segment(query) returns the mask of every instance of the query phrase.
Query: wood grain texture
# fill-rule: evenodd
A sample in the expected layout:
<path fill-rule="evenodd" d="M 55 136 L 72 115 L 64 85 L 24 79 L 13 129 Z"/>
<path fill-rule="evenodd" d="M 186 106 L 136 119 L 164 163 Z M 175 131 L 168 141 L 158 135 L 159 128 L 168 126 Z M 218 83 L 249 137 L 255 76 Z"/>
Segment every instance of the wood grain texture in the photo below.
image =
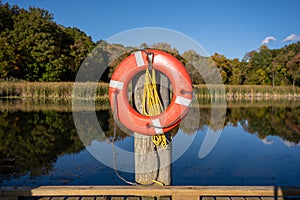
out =
<path fill-rule="evenodd" d="M 284 187 L 262 186 L 170 186 L 160 187 L 154 186 L 150 187 L 142 186 L 42 186 L 38 187 L 1 187 L 1 197 L 28 196 L 98 196 L 109 195 L 114 196 L 118 195 L 125 196 L 191 196 L 220 196 L 243 197 L 258 197 L 287 196 L 300 196 L 300 187 Z"/>
<path fill-rule="evenodd" d="M 171 185 L 171 152 L 172 148 L 170 144 L 165 150 L 158 146 L 156 151 L 153 143 L 150 136 L 145 136 L 138 133 L 134 133 L 134 141 L 135 163 L 135 180 L 139 183 L 145 185 L 152 184 L 154 179 L 161 182 L 165 185 Z M 139 75 L 134 78 L 132 82 L 133 91 L 133 99 L 135 108 L 140 112 L 142 112 L 142 101 L 144 82 L 144 75 Z M 169 82 L 167 77 L 160 73 L 157 73 L 156 82 L 159 83 L 159 92 L 161 97 L 162 103 L 165 108 L 169 105 L 170 99 Z"/>

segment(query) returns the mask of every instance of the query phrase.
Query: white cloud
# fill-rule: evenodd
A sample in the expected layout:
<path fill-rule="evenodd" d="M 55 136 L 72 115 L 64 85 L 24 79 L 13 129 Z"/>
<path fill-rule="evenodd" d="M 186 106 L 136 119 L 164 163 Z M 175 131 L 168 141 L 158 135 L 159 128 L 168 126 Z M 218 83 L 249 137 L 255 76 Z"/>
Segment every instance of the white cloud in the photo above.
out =
<path fill-rule="evenodd" d="M 300 40 L 300 35 L 292 34 L 288 36 L 283 40 L 283 42 L 294 41 Z"/>
<path fill-rule="evenodd" d="M 267 44 L 271 41 L 275 41 L 277 39 L 275 37 L 271 36 L 267 36 L 261 43 L 262 45 Z"/>
<path fill-rule="evenodd" d="M 267 145 L 273 144 L 274 140 L 270 140 L 267 138 L 263 138 L 265 139 L 261 139 L 262 142 Z"/>

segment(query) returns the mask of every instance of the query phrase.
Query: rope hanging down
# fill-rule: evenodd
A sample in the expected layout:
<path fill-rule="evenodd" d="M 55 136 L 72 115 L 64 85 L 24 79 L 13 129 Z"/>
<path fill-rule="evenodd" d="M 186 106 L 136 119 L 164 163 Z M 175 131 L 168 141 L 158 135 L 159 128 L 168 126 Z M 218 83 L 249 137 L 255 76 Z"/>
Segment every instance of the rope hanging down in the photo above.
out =
<path fill-rule="evenodd" d="M 148 67 L 146 70 L 144 84 L 144 89 L 142 101 L 142 114 L 146 115 L 147 116 L 154 116 L 159 114 L 164 111 L 159 95 L 157 89 L 156 77 L 156 73 L 153 67 L 152 68 L 153 60 L 153 53 L 146 52 L 148 57 Z M 162 148 L 166 148 L 168 143 L 165 134 L 161 134 L 159 135 L 153 135 L 151 138 L 155 146 L 161 146 Z"/>
<path fill-rule="evenodd" d="M 124 182 L 130 185 L 137 186 L 137 185 L 150 186 L 157 184 L 161 186 L 165 186 L 163 185 L 165 184 L 157 180 L 159 174 L 159 170 L 157 170 L 156 178 L 154 179 L 152 183 L 146 184 L 141 184 L 137 182 L 132 182 L 127 180 L 118 172 L 117 167 L 117 158 L 114 144 L 116 139 L 117 123 L 116 125 L 117 115 L 117 109 L 115 109 L 113 112 L 114 122 L 115 120 L 113 132 L 113 137 L 111 141 L 112 150 L 113 154 L 113 162 L 115 174 Z M 160 169 L 159 155 L 158 154 L 156 146 L 154 149 L 156 153 L 157 161 L 158 164 L 157 169 Z M 117 97 L 118 93 L 115 93 L 114 96 L 114 104 L 115 108 L 116 108 L 117 102 Z"/>

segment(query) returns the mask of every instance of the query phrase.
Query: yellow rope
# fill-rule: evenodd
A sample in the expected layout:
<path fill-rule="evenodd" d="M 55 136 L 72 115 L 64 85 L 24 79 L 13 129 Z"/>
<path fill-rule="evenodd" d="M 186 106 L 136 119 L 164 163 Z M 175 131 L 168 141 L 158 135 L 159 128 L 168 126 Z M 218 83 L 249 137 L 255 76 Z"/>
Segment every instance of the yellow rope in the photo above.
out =
<path fill-rule="evenodd" d="M 155 183 L 161 186 L 165 186 L 166 185 L 162 182 L 155 180 L 153 180 L 153 183 Z"/>
<path fill-rule="evenodd" d="M 156 70 L 152 69 L 152 76 L 150 73 L 148 67 L 146 70 L 144 87 L 144 91 L 142 101 L 142 113 L 147 116 L 154 116 L 159 114 L 163 111 L 163 107 L 160 99 L 158 94 L 156 80 L 155 71 Z M 162 148 L 166 148 L 167 146 L 167 139 L 164 133 L 159 135 L 156 135 L 152 136 L 152 142 L 157 146 L 161 146 Z"/>

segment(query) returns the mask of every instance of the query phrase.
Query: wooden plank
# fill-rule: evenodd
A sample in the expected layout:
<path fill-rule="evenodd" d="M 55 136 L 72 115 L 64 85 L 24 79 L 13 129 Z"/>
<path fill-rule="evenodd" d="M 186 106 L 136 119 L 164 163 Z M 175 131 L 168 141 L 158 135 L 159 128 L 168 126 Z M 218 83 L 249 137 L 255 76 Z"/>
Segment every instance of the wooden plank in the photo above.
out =
<path fill-rule="evenodd" d="M 215 198 L 213 197 L 202 197 L 201 200 L 215 200 Z"/>
<path fill-rule="evenodd" d="M 199 200 L 199 196 L 185 195 L 173 195 L 172 198 L 172 200 Z"/>
<path fill-rule="evenodd" d="M 80 197 L 69 197 L 65 200 L 80 200 Z"/>
<path fill-rule="evenodd" d="M 283 200 L 286 198 L 282 197 L 262 197 L 259 199 L 264 200 Z"/>
<path fill-rule="evenodd" d="M 254 196 L 300 196 L 300 187 L 278 187 L 274 188 L 273 186 L 208 186 L 173 186 L 157 187 L 135 186 L 42 186 L 38 187 L 9 187 L 1 188 L 1 197 L 22 196 L 94 196 L 113 195 L 140 196 L 151 196 L 155 195 L 166 196 L 186 196 L 187 194 L 193 196 Z"/>
<path fill-rule="evenodd" d="M 156 197 L 157 200 L 172 200 L 172 197 L 170 196 L 159 196 L 161 197 Z"/>
<path fill-rule="evenodd" d="M 155 197 L 147 196 L 142 196 L 144 197 L 139 197 L 138 200 L 156 200 Z"/>
<path fill-rule="evenodd" d="M 83 197 L 79 200 L 94 200 L 96 198 L 94 197 Z M 67 200 L 69 200 L 68 198 Z"/>
<path fill-rule="evenodd" d="M 105 197 L 98 197 L 94 200 L 107 200 L 107 198 Z"/>
<path fill-rule="evenodd" d="M 110 200 L 124 200 L 126 198 L 122 197 L 111 197 Z"/>
<path fill-rule="evenodd" d="M 140 198 L 138 197 L 127 197 L 127 199 L 125 200 L 140 200 Z"/>

